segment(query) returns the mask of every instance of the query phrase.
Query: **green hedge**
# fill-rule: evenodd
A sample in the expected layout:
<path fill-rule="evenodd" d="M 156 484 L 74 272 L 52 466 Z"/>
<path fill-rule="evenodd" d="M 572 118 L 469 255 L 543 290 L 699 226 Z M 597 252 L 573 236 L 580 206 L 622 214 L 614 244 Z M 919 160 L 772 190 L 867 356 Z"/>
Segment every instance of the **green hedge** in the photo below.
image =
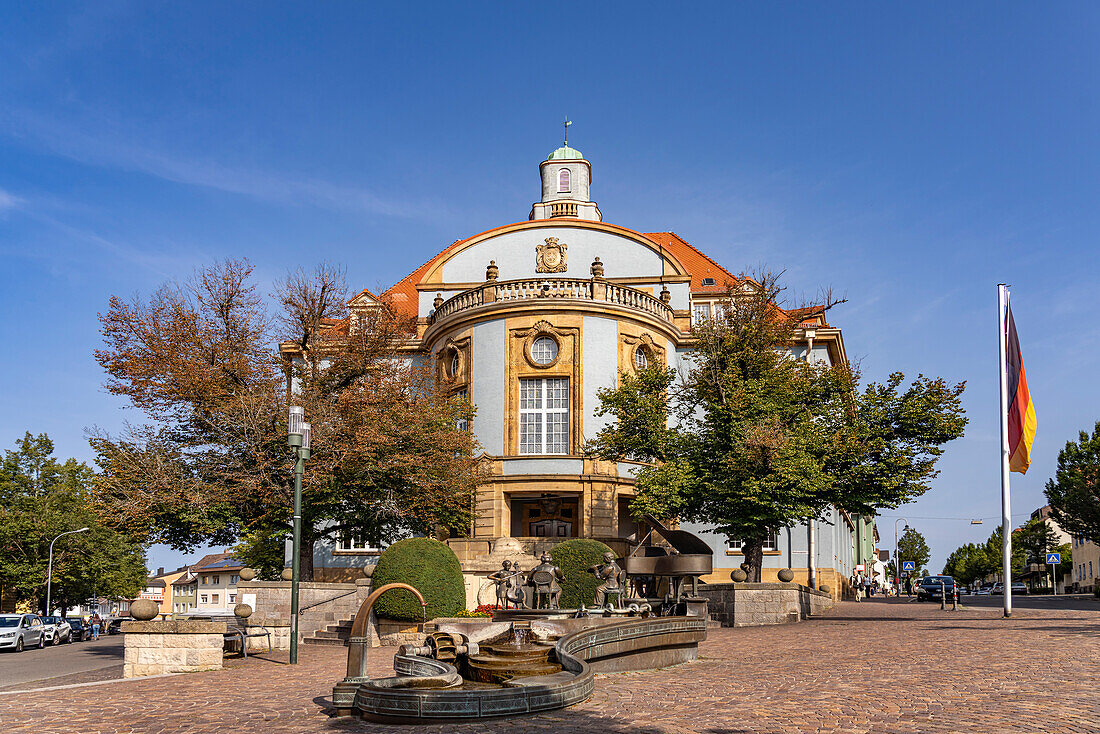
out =
<path fill-rule="evenodd" d="M 577 608 L 582 605 L 593 606 L 595 588 L 601 583 L 588 569 L 592 566 L 603 563 L 603 554 L 612 550 L 600 541 L 581 539 L 573 539 L 555 546 L 551 551 L 552 560 L 563 572 L 565 579 L 562 583 L 562 593 L 560 599 L 560 607 L 567 609 Z"/>
<path fill-rule="evenodd" d="M 427 618 L 450 617 L 465 609 L 465 588 L 460 564 L 454 552 L 444 543 L 431 538 L 413 538 L 396 542 L 388 547 L 380 556 L 372 577 L 372 588 L 376 589 L 388 583 L 399 582 L 408 584 L 419 590 L 427 602 Z M 374 610 L 379 618 L 419 622 L 424 619 L 420 603 L 411 592 L 399 589 L 385 593 L 375 602 Z"/>

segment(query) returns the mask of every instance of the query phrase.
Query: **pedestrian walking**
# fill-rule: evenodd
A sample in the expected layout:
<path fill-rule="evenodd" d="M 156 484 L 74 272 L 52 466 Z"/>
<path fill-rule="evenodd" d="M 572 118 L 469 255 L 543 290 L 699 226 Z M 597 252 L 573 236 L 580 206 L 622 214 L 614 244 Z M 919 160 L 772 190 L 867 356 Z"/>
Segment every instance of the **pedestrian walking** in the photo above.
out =
<path fill-rule="evenodd" d="M 94 613 L 89 619 L 92 629 L 92 640 L 98 640 L 99 638 L 102 621 L 98 613 Z"/>
<path fill-rule="evenodd" d="M 858 572 L 854 572 L 850 578 L 849 582 L 853 589 L 856 601 L 859 602 L 862 600 L 863 588 L 863 582 Z"/>
<path fill-rule="evenodd" d="M 912 593 L 912 579 L 910 576 L 906 576 L 905 581 L 905 585 L 906 593 L 907 597 L 911 597 Z"/>
<path fill-rule="evenodd" d="M 864 577 L 864 590 L 868 597 L 873 596 L 874 589 L 872 580 L 868 577 Z"/>

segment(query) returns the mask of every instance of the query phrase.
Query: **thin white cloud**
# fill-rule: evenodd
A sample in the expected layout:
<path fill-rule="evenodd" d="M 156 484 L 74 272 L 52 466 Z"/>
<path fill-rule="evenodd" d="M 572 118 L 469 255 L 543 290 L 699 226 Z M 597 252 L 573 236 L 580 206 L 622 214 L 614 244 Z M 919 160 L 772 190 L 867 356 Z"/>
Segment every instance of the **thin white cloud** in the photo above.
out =
<path fill-rule="evenodd" d="M 402 218 L 418 218 L 441 215 L 447 208 L 437 203 L 397 199 L 379 195 L 368 189 L 315 178 L 288 176 L 277 172 L 235 167 L 196 157 L 178 155 L 141 142 L 137 137 L 109 121 L 99 124 L 83 122 L 79 126 L 66 124 L 33 112 L 7 110 L 0 119 L 0 134 L 56 155 L 89 165 L 138 172 L 176 183 L 202 187 L 250 197 L 257 200 L 295 206 L 302 205 Z"/>
<path fill-rule="evenodd" d="M 12 194 L 4 189 L 0 189 L 0 215 L 16 209 L 22 208 L 25 203 L 25 200 Z"/>

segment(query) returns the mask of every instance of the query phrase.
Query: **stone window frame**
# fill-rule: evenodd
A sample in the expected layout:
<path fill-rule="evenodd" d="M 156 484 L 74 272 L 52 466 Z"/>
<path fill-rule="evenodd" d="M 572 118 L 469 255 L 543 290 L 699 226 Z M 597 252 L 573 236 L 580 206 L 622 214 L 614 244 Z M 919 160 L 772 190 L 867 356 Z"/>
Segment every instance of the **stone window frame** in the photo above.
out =
<path fill-rule="evenodd" d="M 440 380 L 455 387 L 467 384 L 470 379 L 471 366 L 470 361 L 470 336 L 457 339 L 449 338 L 437 352 L 437 369 Z"/>
<path fill-rule="evenodd" d="M 523 353 L 526 361 L 531 367 L 541 370 L 549 369 L 557 366 L 562 357 L 563 351 L 563 346 L 557 334 L 543 326 L 544 322 L 540 322 L 524 340 Z M 543 338 L 548 338 L 556 344 L 556 352 L 554 357 L 551 361 L 544 363 L 539 362 L 534 358 L 532 349 L 536 341 Z"/>
<path fill-rule="evenodd" d="M 562 167 L 558 172 L 557 193 L 572 193 L 572 177 L 571 170 L 567 167 Z"/>
<path fill-rule="evenodd" d="M 508 327 L 507 361 L 505 374 L 506 386 L 504 411 L 505 417 L 504 456 L 575 456 L 584 442 L 582 431 L 583 403 L 583 373 L 581 369 L 581 332 L 579 318 L 566 316 L 561 326 L 553 324 L 545 318 L 536 317 L 531 320 L 515 320 Z M 530 378 L 546 378 L 563 377 L 569 379 L 568 438 L 565 454 L 520 454 L 520 380 Z M 558 342 L 558 356 L 550 365 L 540 365 L 531 359 L 530 348 L 536 338 L 543 335 L 553 337 Z"/>
<path fill-rule="evenodd" d="M 763 555 L 780 555 L 782 552 L 779 547 L 779 530 L 769 530 L 769 537 L 765 542 L 763 546 Z M 732 540 L 727 537 L 725 544 L 725 555 L 743 555 L 743 540 Z M 769 540 L 774 542 L 769 545 Z"/>
<path fill-rule="evenodd" d="M 637 334 L 622 333 L 620 337 L 619 367 L 622 372 L 638 372 L 637 355 L 640 351 L 646 358 L 646 367 L 657 366 L 664 366 L 666 362 L 666 349 L 659 344 L 648 331 Z"/>

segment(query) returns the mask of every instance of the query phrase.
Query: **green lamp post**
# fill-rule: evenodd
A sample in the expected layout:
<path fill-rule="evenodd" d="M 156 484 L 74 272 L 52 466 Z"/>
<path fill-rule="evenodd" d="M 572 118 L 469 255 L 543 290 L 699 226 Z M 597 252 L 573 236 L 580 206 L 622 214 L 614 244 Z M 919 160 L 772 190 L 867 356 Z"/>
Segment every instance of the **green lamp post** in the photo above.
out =
<path fill-rule="evenodd" d="M 305 462 L 310 457 L 310 424 L 304 421 L 304 408 L 292 405 L 289 409 L 288 430 L 288 445 L 295 450 L 294 482 L 294 500 L 292 558 L 291 606 L 290 664 L 297 664 L 298 640 L 301 531 L 302 515 L 301 488 Z"/>

